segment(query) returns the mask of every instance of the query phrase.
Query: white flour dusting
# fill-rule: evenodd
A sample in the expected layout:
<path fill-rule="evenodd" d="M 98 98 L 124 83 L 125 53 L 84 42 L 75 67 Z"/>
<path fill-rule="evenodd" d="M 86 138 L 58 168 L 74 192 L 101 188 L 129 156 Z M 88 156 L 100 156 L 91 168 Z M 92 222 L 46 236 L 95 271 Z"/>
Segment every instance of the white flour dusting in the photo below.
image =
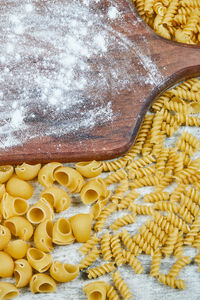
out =
<path fill-rule="evenodd" d="M 71 0 L 67 1 L 61 0 L 54 1 L 26 0 L 14 0 L 1 3 L 0 34 L 0 67 L 1 71 L 0 84 L 0 148 L 10 147 L 15 145 L 22 144 L 33 137 L 49 135 L 60 136 L 67 134 L 78 134 L 83 129 L 89 129 L 99 124 L 112 122 L 115 118 L 110 97 L 120 93 L 124 89 L 131 89 L 133 83 L 138 81 L 142 84 L 149 84 L 154 85 L 161 77 L 154 63 L 142 53 L 141 49 L 122 34 L 113 29 L 113 25 L 120 25 L 123 21 L 123 16 L 114 0 L 108 0 L 106 11 L 100 8 L 102 0 Z M 115 60 L 111 54 L 114 49 L 122 53 L 127 48 L 136 53 L 138 57 L 138 64 L 142 65 L 145 71 L 142 75 L 136 68 L 134 73 L 129 71 L 133 62 L 128 59 Z M 47 117 L 51 120 L 51 124 L 46 124 Z"/>

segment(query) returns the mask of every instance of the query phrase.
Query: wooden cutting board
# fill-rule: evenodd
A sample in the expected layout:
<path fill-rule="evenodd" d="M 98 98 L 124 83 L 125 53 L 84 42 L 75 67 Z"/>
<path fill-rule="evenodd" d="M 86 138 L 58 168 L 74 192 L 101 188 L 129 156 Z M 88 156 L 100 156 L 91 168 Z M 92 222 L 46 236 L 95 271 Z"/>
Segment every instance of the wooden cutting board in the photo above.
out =
<path fill-rule="evenodd" d="M 141 19 L 131 2 L 124 0 L 113 0 L 96 1 L 90 6 L 83 3 L 79 7 L 79 14 L 73 16 L 74 7 L 70 14 L 69 9 L 65 11 L 66 2 L 62 0 L 57 0 L 55 9 L 51 1 L 40 2 L 34 0 L 32 6 L 24 1 L 13 0 L 1 5 L 0 12 L 2 17 L 0 33 L 1 49 L 0 65 L 2 73 L 0 84 L 0 156 L 1 164 L 10 163 L 60 161 L 65 162 L 89 160 L 94 159 L 98 160 L 114 158 L 129 150 L 135 139 L 145 114 L 148 109 L 157 96 L 174 84 L 181 81 L 200 74 L 200 48 L 195 46 L 180 44 L 166 40 L 155 33 Z M 82 44 L 75 44 L 72 59 L 81 58 L 76 53 L 86 49 L 86 44 L 90 52 L 82 55 L 81 62 L 77 61 L 76 66 L 86 67 L 79 77 L 78 86 L 68 90 L 64 87 L 65 95 L 57 89 L 53 99 L 48 93 L 58 78 L 69 76 L 69 59 L 61 69 L 55 57 L 63 58 L 65 54 L 61 46 L 72 44 L 76 39 L 76 34 L 90 35 L 91 25 L 98 33 L 91 42 L 91 49 L 86 38 Z M 81 25 L 80 32 L 75 30 L 82 15 Z M 93 45 L 94 39 L 101 49 L 100 53 Z M 45 91 L 47 95 L 44 99 L 44 81 L 48 79 Z M 85 87 L 80 85 L 80 78 L 86 82 Z M 57 34 L 52 37 L 52 42 L 48 39 L 52 32 Z M 87 19 L 89 13 L 97 19 Z M 50 24 L 51 19 L 57 19 L 55 23 Z M 65 24 L 67 17 L 71 18 L 69 22 Z M 59 39 L 60 35 L 63 39 L 63 45 Z M 72 28 L 66 28 L 70 22 Z M 84 33 L 84 25 L 88 31 Z M 58 75 L 51 78 L 51 74 Z"/>

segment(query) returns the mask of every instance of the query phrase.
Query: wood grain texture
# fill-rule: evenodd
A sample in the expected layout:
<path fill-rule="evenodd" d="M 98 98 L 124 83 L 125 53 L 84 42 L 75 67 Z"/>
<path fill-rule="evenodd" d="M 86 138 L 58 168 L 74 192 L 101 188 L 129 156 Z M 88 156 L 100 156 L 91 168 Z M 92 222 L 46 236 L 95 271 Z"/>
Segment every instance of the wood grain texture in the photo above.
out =
<path fill-rule="evenodd" d="M 117 95 L 113 93 L 112 81 L 104 98 L 112 102 L 112 109 L 116 116 L 113 121 L 106 122 L 105 124 L 99 124 L 91 129 L 83 129 L 77 133 L 72 132 L 58 136 L 54 135 L 32 138 L 22 145 L 10 148 L 0 149 L 0 158 L 1 164 L 10 163 L 20 163 L 25 161 L 31 163 L 41 162 L 44 163 L 53 160 L 67 162 L 96 159 L 97 160 L 108 159 L 119 156 L 128 150 L 131 146 L 135 139 L 140 126 L 146 112 L 154 100 L 158 96 L 165 90 L 174 84 L 188 78 L 200 75 L 200 49 L 196 46 L 186 45 L 166 40 L 154 33 L 150 27 L 141 20 L 131 1 L 123 0 L 115 0 L 123 18 L 121 22 L 113 23 L 113 34 L 123 42 L 127 43 L 127 47 L 113 49 L 106 58 L 101 63 L 108 68 L 112 61 L 130 61 L 130 67 L 128 72 L 142 76 L 147 79 L 145 83 L 140 83 L 140 77 L 136 78 L 132 83 L 132 87 L 120 91 Z M 50 127 L 52 123 L 52 119 L 51 114 L 47 112 L 44 118 L 42 110 L 38 115 L 37 120 L 33 123 L 34 127 Z M 95 73 L 98 57 L 93 57 L 90 62 L 95 77 Z M 71 111 L 62 116 L 61 122 L 70 122 Z M 101 3 L 97 9 L 106 12 L 107 0 Z M 27 124 L 31 125 L 32 120 L 26 120 Z M 88 100 L 88 112 L 91 105 Z M 156 69 L 151 69 L 151 66 L 156 66 Z M 90 94 L 95 93 L 95 88 Z M 0 137 L 0 142 L 3 142 L 2 137 Z"/>

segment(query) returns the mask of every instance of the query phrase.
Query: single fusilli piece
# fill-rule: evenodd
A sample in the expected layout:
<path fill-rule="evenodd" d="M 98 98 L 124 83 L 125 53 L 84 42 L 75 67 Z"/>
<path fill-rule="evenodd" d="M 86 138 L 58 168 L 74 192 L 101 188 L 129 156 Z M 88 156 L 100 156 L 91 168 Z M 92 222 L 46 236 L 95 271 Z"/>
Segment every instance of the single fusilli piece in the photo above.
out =
<path fill-rule="evenodd" d="M 175 277 L 177 277 L 179 274 L 182 268 L 183 268 L 188 264 L 191 262 L 191 258 L 188 256 L 184 256 L 180 258 L 173 264 L 173 265 L 168 274 L 168 276 Z"/>
<path fill-rule="evenodd" d="M 158 186 L 159 184 L 159 180 L 157 176 L 152 175 L 148 175 L 148 176 L 137 179 L 129 183 L 130 188 L 138 188 L 146 186 Z"/>
<path fill-rule="evenodd" d="M 142 226 L 139 230 L 139 231 L 144 230 L 141 228 L 145 227 L 149 229 L 155 236 L 160 242 L 162 244 L 164 244 L 167 238 L 166 232 L 165 231 L 161 229 L 161 227 L 156 224 L 153 220 L 150 220 L 146 222 L 145 225 Z"/>
<path fill-rule="evenodd" d="M 160 267 L 162 256 L 160 249 L 156 249 L 152 257 L 152 262 L 151 266 L 150 275 L 154 277 L 158 277 L 159 275 Z"/>
<path fill-rule="evenodd" d="M 135 223 L 136 220 L 135 213 L 131 214 L 128 214 L 120 218 L 118 218 L 108 227 L 113 230 L 114 230 L 114 231 L 119 229 L 120 227 Z"/>
<path fill-rule="evenodd" d="M 94 261 L 96 261 L 99 256 L 100 252 L 99 251 L 95 246 L 81 262 L 80 261 L 79 268 L 80 270 L 84 269 L 91 265 Z"/>
<path fill-rule="evenodd" d="M 153 255 L 154 250 L 152 246 L 148 243 L 147 242 L 143 237 L 141 234 L 136 234 L 133 236 L 133 240 L 139 247 L 140 248 L 141 248 L 143 252 L 149 255 Z"/>
<path fill-rule="evenodd" d="M 113 282 L 114 280 L 115 285 L 120 292 L 122 296 L 125 300 L 131 299 L 133 297 L 132 293 L 131 293 L 129 288 L 125 282 L 122 278 L 119 271 L 116 271 L 116 272 L 112 274 Z"/>
<path fill-rule="evenodd" d="M 186 195 L 194 202 L 200 206 L 200 194 L 198 189 L 192 188 L 190 186 L 186 192 Z"/>
<path fill-rule="evenodd" d="M 174 254 L 176 258 L 181 257 L 184 255 L 183 248 L 183 232 L 181 231 L 179 231 L 178 235 L 177 240 L 174 246 Z"/>
<path fill-rule="evenodd" d="M 152 215 L 154 212 L 154 210 L 152 206 L 143 205 L 137 204 L 131 204 L 129 208 L 129 209 L 137 214 L 142 215 Z"/>
<path fill-rule="evenodd" d="M 91 249 L 98 243 L 100 239 L 95 235 L 97 234 L 95 234 L 91 236 L 87 242 L 82 245 L 79 249 L 79 253 L 80 252 L 84 255 L 86 255 L 90 250 Z"/>
<path fill-rule="evenodd" d="M 127 178 L 127 172 L 126 174 L 125 170 L 121 169 L 108 175 L 104 180 L 104 181 L 106 184 L 107 185 L 113 184 L 114 183 L 119 182 L 124 179 Z"/>
<path fill-rule="evenodd" d="M 117 208 L 117 205 L 113 203 L 109 203 L 101 212 L 98 218 L 97 217 L 97 221 L 94 226 L 95 231 L 102 231 L 102 230 L 104 227 L 107 219 L 109 215 L 113 213 Z"/>
<path fill-rule="evenodd" d="M 132 252 L 124 250 L 123 251 L 123 256 L 128 264 L 132 267 L 136 274 L 140 274 L 143 273 L 144 269 L 141 263 L 138 259 L 137 257 L 130 253 Z"/>
<path fill-rule="evenodd" d="M 200 214 L 200 210 L 199 206 L 195 203 L 188 197 L 182 194 L 181 195 L 181 204 L 188 208 L 188 209 L 194 217 L 196 217 Z"/>
<path fill-rule="evenodd" d="M 104 260 L 109 261 L 112 259 L 111 244 L 111 236 L 108 231 L 102 236 L 101 243 L 101 250 Z"/>
<path fill-rule="evenodd" d="M 123 179 L 125 180 L 122 180 L 116 189 L 111 197 L 111 201 L 116 204 L 118 204 L 121 199 L 123 198 L 124 194 L 124 193 L 128 191 L 128 188 L 129 184 L 127 179 Z"/>
<path fill-rule="evenodd" d="M 159 201 L 155 203 L 153 207 L 155 209 L 164 211 L 168 211 L 176 213 L 178 213 L 179 209 L 179 207 L 176 203 L 164 201 Z"/>
<path fill-rule="evenodd" d="M 169 222 L 177 228 L 185 233 L 187 233 L 189 229 L 188 225 L 180 218 L 173 213 L 169 212 L 167 215 L 167 217 L 166 217 Z"/>
<path fill-rule="evenodd" d="M 158 202 L 164 200 L 168 200 L 170 195 L 169 194 L 168 192 L 158 192 L 154 193 L 146 194 L 143 199 L 145 201 L 143 202 L 151 203 Z"/>
<path fill-rule="evenodd" d="M 124 229 L 121 235 L 121 238 L 123 242 L 126 247 L 132 254 L 137 255 L 142 252 L 142 250 L 133 240 L 131 236 L 128 232 L 128 231 Z"/>
<path fill-rule="evenodd" d="M 115 264 L 116 263 L 111 262 L 110 263 L 106 263 L 94 268 L 89 269 L 86 271 L 88 275 L 88 278 L 91 279 L 99 277 L 106 274 L 107 273 L 109 273 L 115 270 L 116 269 Z"/>
<path fill-rule="evenodd" d="M 106 296 L 107 296 L 109 300 L 120 300 L 119 296 L 118 296 L 117 292 L 114 288 L 114 287 L 109 285 L 108 287 Z"/>
<path fill-rule="evenodd" d="M 175 0 L 171 1 L 168 7 L 165 15 L 163 20 L 163 24 L 166 24 L 170 26 L 172 23 L 172 21 L 174 17 L 177 12 L 179 4 L 179 0 Z"/>
<path fill-rule="evenodd" d="M 175 279 L 174 277 L 170 277 L 170 276 L 159 273 L 158 280 L 160 282 L 171 287 L 172 288 L 185 289 L 186 287 L 185 281 L 180 279 Z"/>
<path fill-rule="evenodd" d="M 139 231 L 141 235 L 147 243 L 151 245 L 154 249 L 157 249 L 161 244 L 160 240 L 148 229 L 147 228 L 147 227 L 143 225 L 139 230 Z"/>
<path fill-rule="evenodd" d="M 123 161 L 120 157 L 120 159 L 111 161 L 103 161 L 102 164 L 104 173 L 105 172 L 117 171 L 118 170 L 122 168 L 126 165 L 127 162 L 124 159 Z"/>
<path fill-rule="evenodd" d="M 119 210 L 128 208 L 134 201 L 136 199 L 140 196 L 140 194 L 134 190 L 131 190 L 120 202 L 118 205 L 118 208 Z"/>
<path fill-rule="evenodd" d="M 146 168 L 143 167 L 138 169 L 130 169 L 128 176 L 129 179 L 136 179 L 134 178 L 138 179 L 141 178 L 145 176 L 148 176 L 154 173 L 155 173 L 155 166 L 153 165 L 154 166 L 150 166 Z"/>
<path fill-rule="evenodd" d="M 121 244 L 120 243 L 119 235 L 118 233 L 112 236 L 111 237 L 111 248 L 112 254 L 114 258 L 117 265 L 117 266 L 121 266 L 124 262 L 124 260 L 122 252 Z"/>
<path fill-rule="evenodd" d="M 192 245 L 193 241 L 194 241 L 195 237 L 198 233 L 200 230 L 200 218 L 198 215 L 195 220 L 191 226 L 189 231 L 185 237 L 184 242 L 185 245 Z"/>
<path fill-rule="evenodd" d="M 150 155 L 148 155 L 142 158 L 138 158 L 140 159 L 135 160 L 129 164 L 126 168 L 128 169 L 135 168 L 133 169 L 138 169 L 142 167 L 146 166 L 153 163 L 156 160 L 154 156 Z"/>

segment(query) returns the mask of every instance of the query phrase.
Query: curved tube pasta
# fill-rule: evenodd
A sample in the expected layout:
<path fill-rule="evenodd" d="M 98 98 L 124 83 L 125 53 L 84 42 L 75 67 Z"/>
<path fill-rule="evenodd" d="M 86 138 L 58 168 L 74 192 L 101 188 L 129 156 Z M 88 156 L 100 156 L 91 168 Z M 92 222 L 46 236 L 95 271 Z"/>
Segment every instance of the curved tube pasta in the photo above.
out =
<path fill-rule="evenodd" d="M 9 254 L 12 258 L 16 259 L 20 259 L 24 257 L 26 255 L 28 248 L 29 250 L 30 245 L 24 241 L 19 239 L 11 241 L 8 245 L 4 250 L 7 254 Z"/>
<path fill-rule="evenodd" d="M 69 206 L 71 202 L 70 198 L 66 191 L 65 191 L 62 189 L 55 187 L 51 187 L 46 189 L 41 193 L 41 197 L 47 200 L 55 210 L 58 213 L 63 211 L 67 209 Z"/>
<path fill-rule="evenodd" d="M 106 186 L 105 182 L 100 178 L 96 178 L 86 183 L 83 187 L 80 193 L 81 199 L 83 203 L 87 205 L 91 204 L 97 200 L 101 200 L 106 197 L 107 193 Z"/>
<path fill-rule="evenodd" d="M 11 235 L 10 230 L 6 227 L 2 225 L 0 225 L 0 250 L 4 249 L 8 244 L 11 239 Z"/>
<path fill-rule="evenodd" d="M 5 194 L 6 191 L 5 186 L 4 184 L 0 184 L 0 201 L 2 199 L 4 194 Z"/>
<path fill-rule="evenodd" d="M 53 227 L 53 243 L 54 243 L 58 245 L 65 245 L 73 243 L 75 240 L 75 239 L 72 232 L 71 224 L 70 224 L 69 220 L 68 220 L 64 218 L 59 218 L 55 223 Z"/>
<path fill-rule="evenodd" d="M 10 178 L 6 185 L 6 190 L 11 196 L 15 197 L 19 197 L 24 199 L 28 199 L 32 197 L 33 193 L 33 188 L 31 184 L 21 179 L 17 178 L 17 176 L 14 176 Z"/>
<path fill-rule="evenodd" d="M 43 166 L 40 170 L 38 174 L 38 180 L 40 184 L 48 188 L 52 186 L 54 181 L 55 181 L 54 174 L 55 170 L 60 167 L 62 166 L 62 164 L 58 162 L 52 162 Z"/>
<path fill-rule="evenodd" d="M 56 284 L 54 280 L 49 276 L 45 274 L 40 274 L 38 273 L 34 275 L 33 276 L 30 281 L 30 288 L 33 293 L 47 293 L 54 292 L 56 289 Z"/>
<path fill-rule="evenodd" d="M 28 262 L 27 260 L 23 259 L 18 259 L 17 261 L 16 259 L 14 266 L 15 264 L 14 271 L 14 275 L 16 283 L 16 287 L 18 288 L 25 287 L 30 282 L 32 275 L 32 268 Z"/>
<path fill-rule="evenodd" d="M 21 164 L 23 165 L 18 165 L 15 169 L 15 171 L 18 177 L 23 180 L 31 180 L 35 178 L 38 174 L 39 171 L 41 167 L 41 164 L 32 165 L 25 163 Z"/>
<path fill-rule="evenodd" d="M 53 249 L 52 241 L 53 229 L 53 223 L 49 220 L 47 220 L 39 224 L 35 230 L 34 235 L 34 242 L 36 247 L 41 250 L 45 252 L 51 252 Z"/>
<path fill-rule="evenodd" d="M 29 205 L 27 201 L 24 199 L 12 196 L 7 193 L 5 193 L 1 202 L 0 207 L 4 220 L 14 216 L 20 216 L 25 214 L 28 210 Z"/>
<path fill-rule="evenodd" d="M 83 287 L 83 291 L 84 291 L 88 298 L 88 300 L 104 300 L 106 299 L 106 295 L 108 287 L 108 284 L 106 282 L 102 281 L 97 281 L 88 284 Z"/>
<path fill-rule="evenodd" d="M 10 231 L 13 235 L 20 238 L 21 239 L 26 241 L 30 239 L 33 233 L 33 227 L 31 223 L 25 218 L 24 217 L 16 216 L 17 217 L 12 217 L 6 220 L 5 220 L 4 224 Z"/>
<path fill-rule="evenodd" d="M 5 183 L 12 175 L 14 170 L 13 166 L 9 165 L 3 165 L 5 166 L 0 166 L 0 183 Z"/>
<path fill-rule="evenodd" d="M 3 300 L 11 299 L 17 297 L 19 294 L 19 292 L 16 287 L 12 284 L 8 282 L 0 282 L 0 299 Z"/>
<path fill-rule="evenodd" d="M 27 259 L 30 265 L 36 270 L 41 273 L 42 273 L 48 270 L 50 267 L 52 263 L 52 255 L 44 253 L 44 252 L 36 248 L 29 248 L 27 252 Z"/>
<path fill-rule="evenodd" d="M 73 280 L 78 276 L 79 272 L 79 266 L 77 265 L 70 264 L 66 263 L 62 263 L 58 261 L 55 261 L 51 266 L 50 270 L 50 274 L 52 278 L 59 282 L 68 282 Z"/>
<path fill-rule="evenodd" d="M 82 176 L 79 172 L 72 168 L 68 167 L 61 167 L 55 171 L 54 176 L 57 182 L 64 186 L 68 188 L 69 192 L 74 193 L 79 193 L 84 183 L 84 180 Z"/>
<path fill-rule="evenodd" d="M 76 164 L 76 170 L 82 175 L 87 178 L 90 178 L 95 177 L 101 174 L 102 170 L 103 170 L 103 166 L 101 162 L 98 162 L 94 160 L 93 161 L 87 162 L 80 162 Z"/>
<path fill-rule="evenodd" d="M 93 215 L 91 214 L 77 214 L 69 218 L 70 224 L 71 222 L 72 231 L 77 241 L 83 243 L 87 241 L 90 237 L 91 233 L 91 228 L 93 217 Z"/>
<path fill-rule="evenodd" d="M 38 201 L 28 210 L 27 215 L 27 219 L 33 224 L 38 224 L 46 220 L 46 219 L 53 220 L 54 216 L 53 209 L 46 199 L 42 198 Z"/>
<path fill-rule="evenodd" d="M 14 263 L 12 258 L 6 253 L 2 251 L 0 251 L 0 277 L 11 277 L 13 273 L 14 269 Z"/>

